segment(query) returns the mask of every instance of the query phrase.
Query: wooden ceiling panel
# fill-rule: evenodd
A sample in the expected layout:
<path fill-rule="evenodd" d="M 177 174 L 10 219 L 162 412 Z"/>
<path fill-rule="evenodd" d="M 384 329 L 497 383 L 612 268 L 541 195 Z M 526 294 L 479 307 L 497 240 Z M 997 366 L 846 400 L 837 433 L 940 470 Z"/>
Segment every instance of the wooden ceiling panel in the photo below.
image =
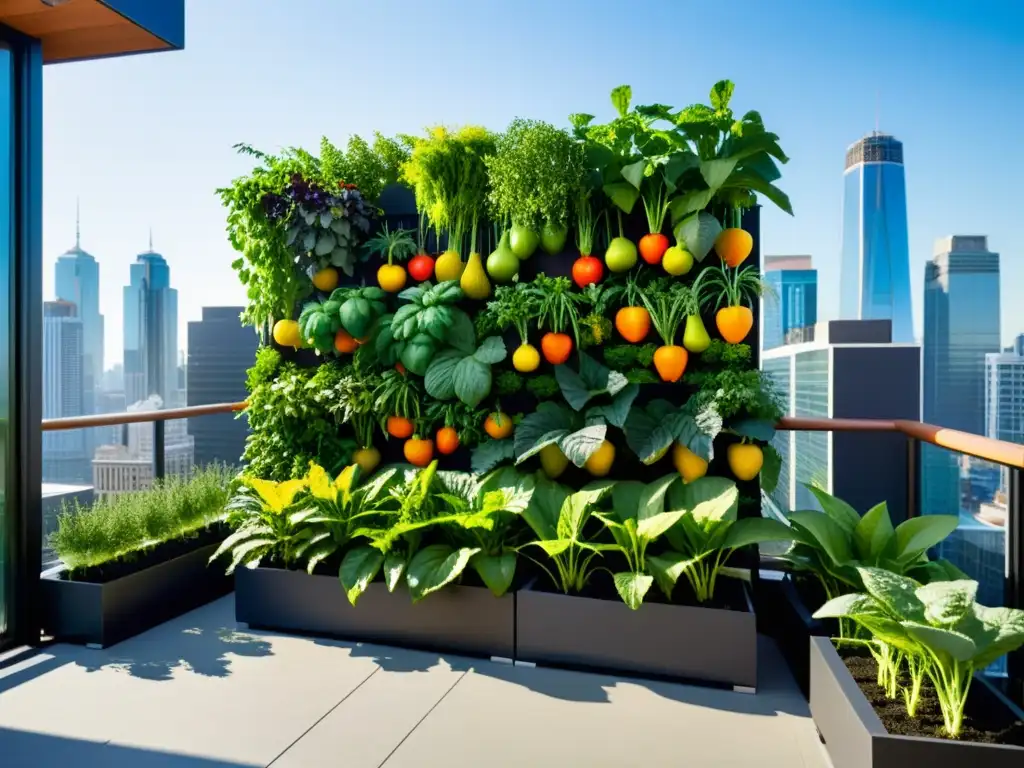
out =
<path fill-rule="evenodd" d="M 165 50 L 169 48 L 166 42 L 139 27 L 97 0 L 72 0 L 55 7 L 48 7 L 39 0 L 0 0 L 0 22 L 28 35 L 42 40 L 44 62 L 48 63 L 147 51 Z"/>

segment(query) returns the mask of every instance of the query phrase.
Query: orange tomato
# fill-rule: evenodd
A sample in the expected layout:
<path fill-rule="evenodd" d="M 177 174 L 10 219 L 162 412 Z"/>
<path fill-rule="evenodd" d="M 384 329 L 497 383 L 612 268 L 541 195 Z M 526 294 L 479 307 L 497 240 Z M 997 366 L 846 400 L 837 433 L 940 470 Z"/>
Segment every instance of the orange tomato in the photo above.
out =
<path fill-rule="evenodd" d="M 639 343 L 648 335 L 651 325 L 650 315 L 644 307 L 635 307 L 624 307 L 617 312 L 615 318 L 615 326 L 621 336 L 631 343 Z"/>
<path fill-rule="evenodd" d="M 414 437 L 407 440 L 403 447 L 403 452 L 407 461 L 415 466 L 422 467 L 430 463 L 433 457 L 433 442 L 429 438 L 425 439 L 421 439 Z"/>
<path fill-rule="evenodd" d="M 408 438 L 414 433 L 414 427 L 412 422 L 408 419 L 404 417 L 396 415 L 388 416 L 387 423 L 387 433 L 393 437 L 403 439 Z"/>
<path fill-rule="evenodd" d="M 356 350 L 358 343 L 356 339 L 343 329 L 339 329 L 335 335 L 334 344 L 336 351 L 342 354 L 350 354 Z"/>
<path fill-rule="evenodd" d="M 728 306 L 718 310 L 715 317 L 717 327 L 721 336 L 727 343 L 734 344 L 740 343 L 747 337 L 753 326 L 753 315 L 751 309 L 745 306 Z"/>
<path fill-rule="evenodd" d="M 572 339 L 569 335 L 562 333 L 555 333 L 549 332 L 544 335 L 541 340 L 541 346 L 542 352 L 546 360 L 550 363 L 556 365 L 564 363 L 568 360 L 573 348 L 573 343 Z"/>
<path fill-rule="evenodd" d="M 457 431 L 453 427 L 445 426 L 437 431 L 435 439 L 438 452 L 444 455 L 450 455 L 457 449 L 460 443 Z"/>
<path fill-rule="evenodd" d="M 509 436 L 513 430 L 513 424 L 510 416 L 500 411 L 496 411 L 489 414 L 485 420 L 484 427 L 486 433 L 491 437 L 495 439 L 503 439 Z"/>
<path fill-rule="evenodd" d="M 641 258 L 647 263 L 653 265 L 659 264 L 669 246 L 669 241 L 667 237 L 660 233 L 650 233 L 641 238 L 638 245 Z"/>

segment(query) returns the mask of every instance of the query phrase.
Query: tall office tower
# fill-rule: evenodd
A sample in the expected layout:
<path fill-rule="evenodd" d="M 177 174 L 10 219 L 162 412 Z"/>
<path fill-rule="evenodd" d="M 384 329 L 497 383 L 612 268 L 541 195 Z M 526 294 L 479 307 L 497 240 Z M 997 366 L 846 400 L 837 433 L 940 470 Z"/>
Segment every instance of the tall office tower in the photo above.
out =
<path fill-rule="evenodd" d="M 1010 347 L 1005 350 L 1007 352 L 1011 352 L 1021 357 L 1024 357 L 1024 334 L 1019 334 L 1014 340 Z"/>
<path fill-rule="evenodd" d="M 169 267 L 164 257 L 153 251 L 151 237 L 149 250 L 138 255 L 136 262 L 130 266 L 130 284 L 124 288 L 124 383 L 126 399 L 129 405 L 146 399 L 151 395 L 159 395 L 163 403 L 175 403 L 177 388 L 177 291 L 170 287 Z"/>
<path fill-rule="evenodd" d="M 923 359 L 923 420 L 931 424 L 977 434 L 985 433 L 985 355 L 1000 352 L 1000 306 L 999 255 L 988 250 L 986 236 L 949 236 L 936 241 L 933 258 L 925 267 Z M 960 514 L 961 508 L 960 466 L 956 454 L 925 444 L 922 448 L 922 513 Z"/>
<path fill-rule="evenodd" d="M 239 318 L 243 307 L 203 307 L 201 321 L 188 323 L 187 397 L 189 406 L 241 401 L 247 397 L 245 383 L 247 369 L 253 366 L 259 338 L 250 328 L 243 327 Z M 198 467 L 214 462 L 236 465 L 240 462 L 248 432 L 247 422 L 244 416 L 236 418 L 234 414 L 218 414 L 190 420 L 189 430 L 195 439 L 195 459 Z"/>
<path fill-rule="evenodd" d="M 787 342 L 787 335 L 794 331 L 812 326 L 817 322 L 817 272 L 812 266 L 811 256 L 766 256 L 764 260 L 764 275 L 766 283 L 772 286 L 776 295 L 762 298 L 762 350 L 773 349 Z"/>
<path fill-rule="evenodd" d="M 74 304 L 66 301 L 44 302 L 43 333 L 43 418 L 59 418 L 83 415 L 84 337 L 83 323 Z M 42 479 L 47 482 L 69 484 L 88 483 L 91 475 L 85 429 L 43 433 Z"/>
<path fill-rule="evenodd" d="M 1024 336 L 1017 338 L 1020 343 L 1020 351 L 985 355 L 985 435 L 991 438 L 1020 444 L 1024 444 Z M 1004 493 L 1007 488 L 1008 472 L 1003 467 L 1000 472 L 1000 486 Z"/>
<path fill-rule="evenodd" d="M 891 321 L 893 342 L 914 343 L 910 282 L 906 193 L 902 143 L 893 137 L 876 131 L 848 148 L 845 162 L 841 261 L 840 318 L 851 320 L 887 319 Z"/>
<path fill-rule="evenodd" d="M 920 411 L 920 349 L 917 345 L 891 342 L 891 323 L 886 320 L 868 321 L 833 321 L 819 323 L 804 335 L 808 340 L 764 351 L 761 366 L 784 399 L 787 416 L 809 418 L 843 418 L 918 419 Z M 805 485 L 817 486 L 843 499 L 862 512 L 885 499 L 896 518 L 906 509 L 906 452 L 903 437 L 889 433 L 778 431 L 773 444 L 783 460 L 779 483 L 770 500 L 778 512 L 818 508 L 817 501 Z M 870 484 L 864 484 L 864 477 L 873 478 Z M 886 496 L 875 498 L 880 491 Z"/>
<path fill-rule="evenodd" d="M 104 319 L 99 307 L 99 265 L 95 258 L 81 248 L 79 219 L 76 212 L 76 237 L 74 247 L 57 258 L 55 269 L 55 291 L 57 299 L 74 304 L 77 308 L 77 314 L 82 326 L 83 346 L 82 350 L 83 364 L 82 376 L 83 398 L 83 413 L 90 414 L 95 413 L 95 391 L 101 388 L 104 368 Z"/>

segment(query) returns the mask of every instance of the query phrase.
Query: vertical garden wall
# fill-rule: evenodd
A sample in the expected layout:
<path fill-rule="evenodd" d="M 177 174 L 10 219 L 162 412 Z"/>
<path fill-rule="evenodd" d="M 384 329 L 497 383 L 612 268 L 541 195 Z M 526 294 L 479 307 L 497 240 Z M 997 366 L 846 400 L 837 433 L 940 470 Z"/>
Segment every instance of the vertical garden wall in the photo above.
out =
<path fill-rule="evenodd" d="M 663 613 L 671 606 L 749 614 L 749 596 L 727 568 L 743 567 L 759 541 L 789 539 L 788 527 L 760 518 L 760 489 L 777 483 L 780 460 L 770 446 L 781 405 L 757 368 L 758 300 L 765 290 L 760 273 L 758 195 L 789 212 L 788 199 L 775 185 L 786 157 L 757 112 L 733 113 L 731 82 L 715 84 L 708 103 L 678 109 L 659 104 L 634 106 L 627 85 L 612 91 L 613 119 L 603 124 L 590 114 L 570 114 L 568 130 L 519 118 L 500 134 L 472 126 L 367 142 L 355 137 L 343 151 L 324 140 L 317 155 L 296 149 L 272 157 L 243 146 L 259 165 L 223 191 L 239 276 L 248 288 L 247 320 L 267 341 L 249 375 L 247 468 L 223 556 L 249 573 L 331 574 L 338 599 L 354 607 L 366 594 L 408 594 L 425 605 L 484 588 L 521 613 L 526 593 L 572 596 L 666 624 L 647 629 L 669 634 L 662 656 L 678 655 L 679 613 Z M 575 659 L 536 637 L 532 655 L 568 663 L 607 665 L 614 652 Z M 302 615 L 279 621 L 264 613 L 248 621 L 367 637 L 353 626 L 304 626 Z M 286 592 L 314 583 L 293 580 L 262 603 L 287 603 Z M 752 686 L 750 672 L 709 677 Z M 239 584 L 241 613 L 255 605 Z M 517 615 L 518 639 L 531 619 Z M 645 671 L 685 674 L 656 664 Z M 746 651 L 754 655 L 752 615 Z M 382 638 L 416 639 L 405 630 Z"/>

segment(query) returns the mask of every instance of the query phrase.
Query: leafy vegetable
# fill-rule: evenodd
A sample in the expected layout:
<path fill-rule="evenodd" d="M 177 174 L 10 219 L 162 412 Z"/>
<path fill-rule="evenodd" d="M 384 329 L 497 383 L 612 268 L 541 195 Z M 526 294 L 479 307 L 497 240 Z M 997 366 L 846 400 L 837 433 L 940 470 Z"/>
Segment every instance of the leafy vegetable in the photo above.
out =
<path fill-rule="evenodd" d="M 538 316 L 538 326 L 543 330 L 548 330 L 554 333 L 571 333 L 578 349 L 580 340 L 578 307 L 583 301 L 582 296 L 572 290 L 572 281 L 566 277 L 549 277 L 541 272 L 526 290 L 528 294 L 535 298 L 539 305 Z"/>
<path fill-rule="evenodd" d="M 1024 611 L 1010 608 L 990 608 L 975 603 L 978 582 L 964 579 L 931 583 L 923 587 L 912 579 L 879 568 L 860 567 L 857 580 L 864 585 L 865 592 L 834 597 L 814 614 L 814 618 L 846 618 L 869 630 L 874 642 L 873 652 L 886 666 L 887 676 L 895 679 L 901 657 L 907 656 L 912 676 L 912 689 L 907 697 L 908 709 L 913 709 L 920 692 L 921 678 L 926 674 L 932 682 L 942 711 L 946 736 L 953 738 L 960 736 L 965 705 L 975 671 L 983 669 L 1004 655 L 1024 645 Z"/>
<path fill-rule="evenodd" d="M 492 384 L 491 366 L 504 360 L 507 354 L 504 343 L 500 337 L 487 337 L 477 348 L 471 323 L 467 328 L 471 338 L 469 347 L 450 348 L 436 355 L 426 371 L 425 384 L 427 393 L 440 400 L 458 399 L 470 407 L 475 407 L 490 393 Z"/>
<path fill-rule="evenodd" d="M 667 490 L 667 507 L 684 513 L 666 534 L 674 550 L 647 560 L 655 580 L 666 595 L 670 596 L 680 575 L 686 576 L 698 601 L 704 602 L 713 598 L 718 576 L 736 550 L 752 544 L 774 541 L 789 541 L 792 536 L 790 529 L 777 521 L 760 517 L 737 519 L 738 492 L 732 480 L 718 477 L 702 477 L 687 484 L 677 477 Z"/>
<path fill-rule="evenodd" d="M 523 344 L 528 343 L 529 324 L 538 318 L 541 310 L 541 302 L 539 296 L 531 290 L 528 283 L 514 283 L 516 284 L 498 286 L 495 290 L 493 299 L 487 303 L 484 313 L 486 319 L 481 321 L 482 327 L 502 332 L 514 327 Z"/>
<path fill-rule="evenodd" d="M 702 459 L 709 461 L 713 458 L 713 442 L 721 428 L 720 420 L 699 417 L 699 413 L 689 404 L 679 407 L 661 398 L 649 402 L 645 407 L 632 407 L 625 421 L 624 428 L 627 444 L 645 465 L 652 464 L 662 458 L 674 442 L 680 443 Z"/>
<path fill-rule="evenodd" d="M 358 288 L 343 287 L 336 289 L 324 305 L 325 310 L 329 310 L 336 305 L 341 327 L 358 340 L 366 337 L 374 323 L 387 310 L 384 301 L 386 294 L 381 288 L 369 286 Z"/>
<path fill-rule="evenodd" d="M 554 376 L 545 374 L 528 379 L 526 383 L 527 390 L 535 397 L 539 400 L 546 400 L 559 393 L 560 389 L 557 381 Z"/>
<path fill-rule="evenodd" d="M 466 324 L 473 328 L 466 314 L 453 305 L 464 297 L 457 281 L 446 281 L 434 286 L 426 283 L 405 289 L 398 296 L 408 302 L 397 310 L 391 320 L 391 334 L 394 339 L 401 340 L 411 339 L 418 334 L 427 334 L 438 342 L 461 343 L 465 346 L 463 338 Z"/>

